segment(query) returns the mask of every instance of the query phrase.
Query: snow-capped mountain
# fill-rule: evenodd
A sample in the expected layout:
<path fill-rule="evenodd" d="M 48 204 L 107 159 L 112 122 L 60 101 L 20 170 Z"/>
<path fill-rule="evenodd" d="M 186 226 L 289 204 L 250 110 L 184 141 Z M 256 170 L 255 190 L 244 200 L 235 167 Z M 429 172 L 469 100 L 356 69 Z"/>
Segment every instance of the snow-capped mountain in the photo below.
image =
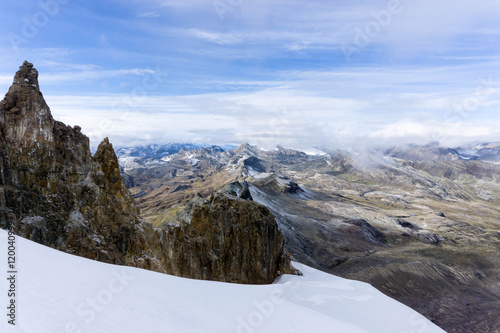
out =
<path fill-rule="evenodd" d="M 161 145 L 156 144 L 128 147 L 122 147 L 115 150 L 115 152 L 119 160 L 121 166 L 125 168 L 131 168 L 143 166 L 152 166 L 163 163 L 162 161 L 172 155 L 182 152 L 187 152 L 204 148 L 223 151 L 232 150 L 237 146 L 228 144 L 227 145 L 217 146 L 206 144 L 184 143 L 169 143 Z"/>
<path fill-rule="evenodd" d="M 124 156 L 133 157 L 138 157 L 146 159 L 160 159 L 167 156 L 177 153 L 181 150 L 186 150 L 186 151 L 205 147 L 208 145 L 204 145 L 189 143 L 169 143 L 164 145 L 154 144 L 146 145 L 130 147 L 124 147 L 116 149 L 116 153 L 118 157 Z"/>
<path fill-rule="evenodd" d="M 500 163 L 500 143 L 482 143 L 478 144 L 474 144 L 468 145 L 461 147 L 455 149 L 460 155 L 463 159 L 472 160 L 478 160 L 495 163 Z"/>
<path fill-rule="evenodd" d="M 4 315 L 0 325 L 0 331 L 7 333 L 64 333 L 69 332 L 92 333 L 134 333 L 138 332 L 159 333 L 274 333 L 278 332 L 297 333 L 395 333 L 408 332 L 439 333 L 444 331 L 411 309 L 384 295 L 368 284 L 349 280 L 327 274 L 298 263 L 293 264 L 303 272 L 303 276 L 284 275 L 275 284 L 260 286 L 223 283 L 186 279 L 134 268 L 106 264 L 63 253 L 22 238 L 16 238 L 18 251 L 16 295 L 15 302 L 16 309 L 15 326 L 7 323 L 8 317 Z M 0 244 L 7 245 L 7 232 L 0 229 Z M 2 291 L 8 291 L 10 282 L 3 278 L 0 285 Z M 6 251 L 0 251 L 0 262 L 7 262 Z M 2 305 L 8 304 L 7 293 L 2 292 Z"/>

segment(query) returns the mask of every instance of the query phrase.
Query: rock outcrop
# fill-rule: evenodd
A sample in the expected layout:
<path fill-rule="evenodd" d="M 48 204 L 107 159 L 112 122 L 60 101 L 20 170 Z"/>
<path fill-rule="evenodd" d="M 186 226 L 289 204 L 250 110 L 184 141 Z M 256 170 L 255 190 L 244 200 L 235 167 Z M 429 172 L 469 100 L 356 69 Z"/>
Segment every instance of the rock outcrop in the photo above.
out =
<path fill-rule="evenodd" d="M 130 238 L 139 222 L 139 214 L 132 197 L 122 182 L 116 156 L 107 138 L 100 145 L 96 153 L 92 158 L 89 146 L 89 139 L 83 134 L 78 126 L 71 127 L 54 120 L 39 88 L 37 71 L 29 62 L 24 62 L 14 78 L 14 82 L 4 99 L 0 104 L 1 166 L 1 197 L 0 218 L 3 229 L 13 224 L 20 235 L 40 243 L 85 257 L 113 263 L 124 264 Z"/>
<path fill-rule="evenodd" d="M 270 283 L 280 274 L 294 274 L 298 273 L 290 267 L 290 258 L 284 252 L 284 239 L 273 216 L 265 206 L 246 200 L 220 193 L 215 193 L 207 200 L 197 195 L 190 204 L 174 218 L 180 222 L 178 226 L 166 226 L 162 228 L 153 228 L 149 224 L 144 231 L 147 240 L 145 244 L 152 244 L 152 259 L 136 261 L 136 266 L 154 270 L 163 270 L 170 274 L 206 280 L 217 280 L 226 282 L 264 284 Z"/>
<path fill-rule="evenodd" d="M 186 277 L 243 283 L 271 283 L 280 272 L 292 272 L 283 250 L 283 238 L 271 213 L 264 207 L 250 201 L 228 198 L 222 195 L 213 195 L 210 201 L 202 200 L 193 205 L 188 219 L 179 226 L 167 226 L 156 228 L 141 220 L 133 198 L 123 182 L 115 152 L 107 138 L 100 144 L 95 155 L 91 155 L 88 139 L 78 126 L 72 127 L 54 120 L 39 88 L 38 73 L 31 63 L 24 62 L 15 76 L 13 83 L 0 106 L 0 221 L 2 228 L 13 228 L 20 235 L 45 245 L 88 258 L 110 263 L 130 265 Z"/>

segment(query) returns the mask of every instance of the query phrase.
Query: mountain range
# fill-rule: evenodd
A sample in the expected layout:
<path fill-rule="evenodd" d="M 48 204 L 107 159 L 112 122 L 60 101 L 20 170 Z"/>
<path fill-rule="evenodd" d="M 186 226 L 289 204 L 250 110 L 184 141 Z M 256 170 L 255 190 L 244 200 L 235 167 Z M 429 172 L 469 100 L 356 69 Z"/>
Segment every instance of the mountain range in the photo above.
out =
<path fill-rule="evenodd" d="M 495 143 L 460 148 L 447 148 L 434 144 L 375 149 L 366 154 L 337 150 L 314 155 L 282 147 L 266 151 L 247 143 L 228 151 L 215 147 L 186 150 L 158 159 L 147 156 L 127 165 L 127 156 L 119 156 L 122 172 L 144 218 L 155 226 L 177 224 L 176 216 L 198 192 L 205 195 L 213 191 L 221 191 L 236 197 L 245 196 L 269 208 L 285 238 L 285 249 L 298 261 L 329 273 L 370 283 L 386 294 L 417 310 L 449 332 L 492 332 L 500 327 L 499 250 L 500 166 L 495 163 L 499 156 Z"/>

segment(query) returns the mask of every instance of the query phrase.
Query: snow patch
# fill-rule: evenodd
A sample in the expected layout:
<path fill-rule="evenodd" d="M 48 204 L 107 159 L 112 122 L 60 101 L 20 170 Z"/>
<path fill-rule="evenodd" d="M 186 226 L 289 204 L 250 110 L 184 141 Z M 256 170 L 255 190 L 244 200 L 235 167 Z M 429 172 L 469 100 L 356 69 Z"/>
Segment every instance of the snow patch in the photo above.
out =
<path fill-rule="evenodd" d="M 84 218 L 81 212 L 79 211 L 74 211 L 70 213 L 69 220 L 67 227 L 71 229 L 76 227 L 83 226 L 87 225 L 88 223 Z"/>
<path fill-rule="evenodd" d="M 91 240 L 92 240 L 97 244 L 101 244 L 105 243 L 105 240 L 103 236 L 101 235 L 99 235 L 93 234 L 89 236 Z M 106 251 L 102 250 L 100 251 L 103 252 L 107 253 Z"/>
<path fill-rule="evenodd" d="M 33 216 L 29 217 L 26 217 L 21 220 L 21 224 L 25 224 L 29 225 L 33 224 L 37 224 L 44 221 L 45 219 L 45 218 L 38 216 Z"/>
<path fill-rule="evenodd" d="M 293 181 L 289 178 L 285 176 L 280 176 L 282 175 L 278 176 L 277 175 L 276 180 L 282 185 L 290 185 L 292 182 Z"/>
<path fill-rule="evenodd" d="M 253 178 L 258 179 L 263 179 L 268 177 L 272 175 L 272 173 L 258 173 L 254 175 Z"/>
<path fill-rule="evenodd" d="M 74 332 L 117 332 L 124 333 L 147 332 L 164 332 L 187 333 L 215 332 L 220 333 L 245 332 L 274 333 L 278 332 L 297 333 L 309 332 L 320 333 L 390 333 L 413 332 L 440 333 L 445 332 L 425 318 L 408 307 L 386 296 L 368 284 L 341 278 L 319 271 L 298 263 L 292 263 L 304 276 L 284 275 L 272 285 L 244 285 L 187 279 L 134 268 L 106 264 L 64 253 L 21 238 L 16 237 L 20 260 L 17 266 L 22 284 L 16 300 L 19 305 L 19 318 L 14 327 L 5 320 L 0 321 L 0 332 L 34 332 L 41 333 L 64 332 L 70 326 Z M 7 232 L 0 229 L 0 244 L 7 244 Z M 8 280 L 0 279 L 0 290 L 8 290 Z M 7 262 L 7 251 L 0 251 L 0 262 Z M 1 293 L 0 302 L 7 305 L 7 293 Z"/>

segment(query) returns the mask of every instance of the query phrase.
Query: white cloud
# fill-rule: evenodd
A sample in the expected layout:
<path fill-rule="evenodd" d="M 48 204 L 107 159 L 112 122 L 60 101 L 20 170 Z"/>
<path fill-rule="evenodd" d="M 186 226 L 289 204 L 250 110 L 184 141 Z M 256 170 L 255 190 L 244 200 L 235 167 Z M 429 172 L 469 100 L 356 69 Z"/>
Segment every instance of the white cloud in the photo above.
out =
<path fill-rule="evenodd" d="M 202 140 L 206 142 L 237 142 L 248 141 L 269 147 L 278 144 L 289 146 L 305 145 L 347 146 L 364 138 L 374 142 L 391 141 L 429 141 L 438 134 L 442 140 L 470 139 L 495 136 L 500 119 L 496 109 L 500 102 L 500 86 L 496 85 L 496 77 L 484 75 L 493 84 L 475 108 L 456 116 L 452 114 L 454 106 L 475 97 L 475 91 L 481 84 L 482 76 L 477 76 L 478 72 L 487 72 L 492 63 L 481 65 L 410 67 L 352 67 L 327 71 L 305 71 L 275 72 L 272 78 L 245 80 L 200 79 L 197 84 L 201 86 L 218 86 L 221 90 L 232 91 L 223 93 L 181 94 L 176 96 L 160 95 L 162 91 L 149 91 L 147 96 L 126 94 L 46 95 L 46 99 L 56 118 L 72 125 L 78 124 L 91 136 L 95 145 L 104 136 L 111 136 L 120 145 L 129 145 L 135 142 L 153 142 Z M 97 83 L 104 78 L 122 78 L 130 75 L 139 77 L 156 73 L 151 69 L 101 70 L 93 65 L 73 65 L 47 61 L 46 66 L 63 69 L 62 72 L 40 73 L 40 82 L 44 84 L 60 85 L 67 81 L 84 80 Z M 0 76 L 0 84 L 12 82 L 12 76 Z M 88 68 L 89 70 L 64 70 L 67 68 Z"/>
<path fill-rule="evenodd" d="M 381 129 L 374 132 L 369 135 L 369 137 L 378 140 L 374 142 L 397 142 L 398 144 L 419 142 L 423 144 L 428 143 L 433 141 L 437 141 L 444 145 L 455 146 L 471 141 L 486 140 L 497 141 L 500 130 L 500 122 L 485 124 L 475 124 L 463 121 L 455 122 L 440 122 L 405 119 L 403 120 L 388 124 Z"/>
<path fill-rule="evenodd" d="M 190 29 L 190 34 L 200 39 L 214 43 L 222 45 L 231 45 L 239 43 L 241 41 L 239 37 L 232 34 L 227 34 L 219 33 L 204 31 L 196 29 Z"/>

